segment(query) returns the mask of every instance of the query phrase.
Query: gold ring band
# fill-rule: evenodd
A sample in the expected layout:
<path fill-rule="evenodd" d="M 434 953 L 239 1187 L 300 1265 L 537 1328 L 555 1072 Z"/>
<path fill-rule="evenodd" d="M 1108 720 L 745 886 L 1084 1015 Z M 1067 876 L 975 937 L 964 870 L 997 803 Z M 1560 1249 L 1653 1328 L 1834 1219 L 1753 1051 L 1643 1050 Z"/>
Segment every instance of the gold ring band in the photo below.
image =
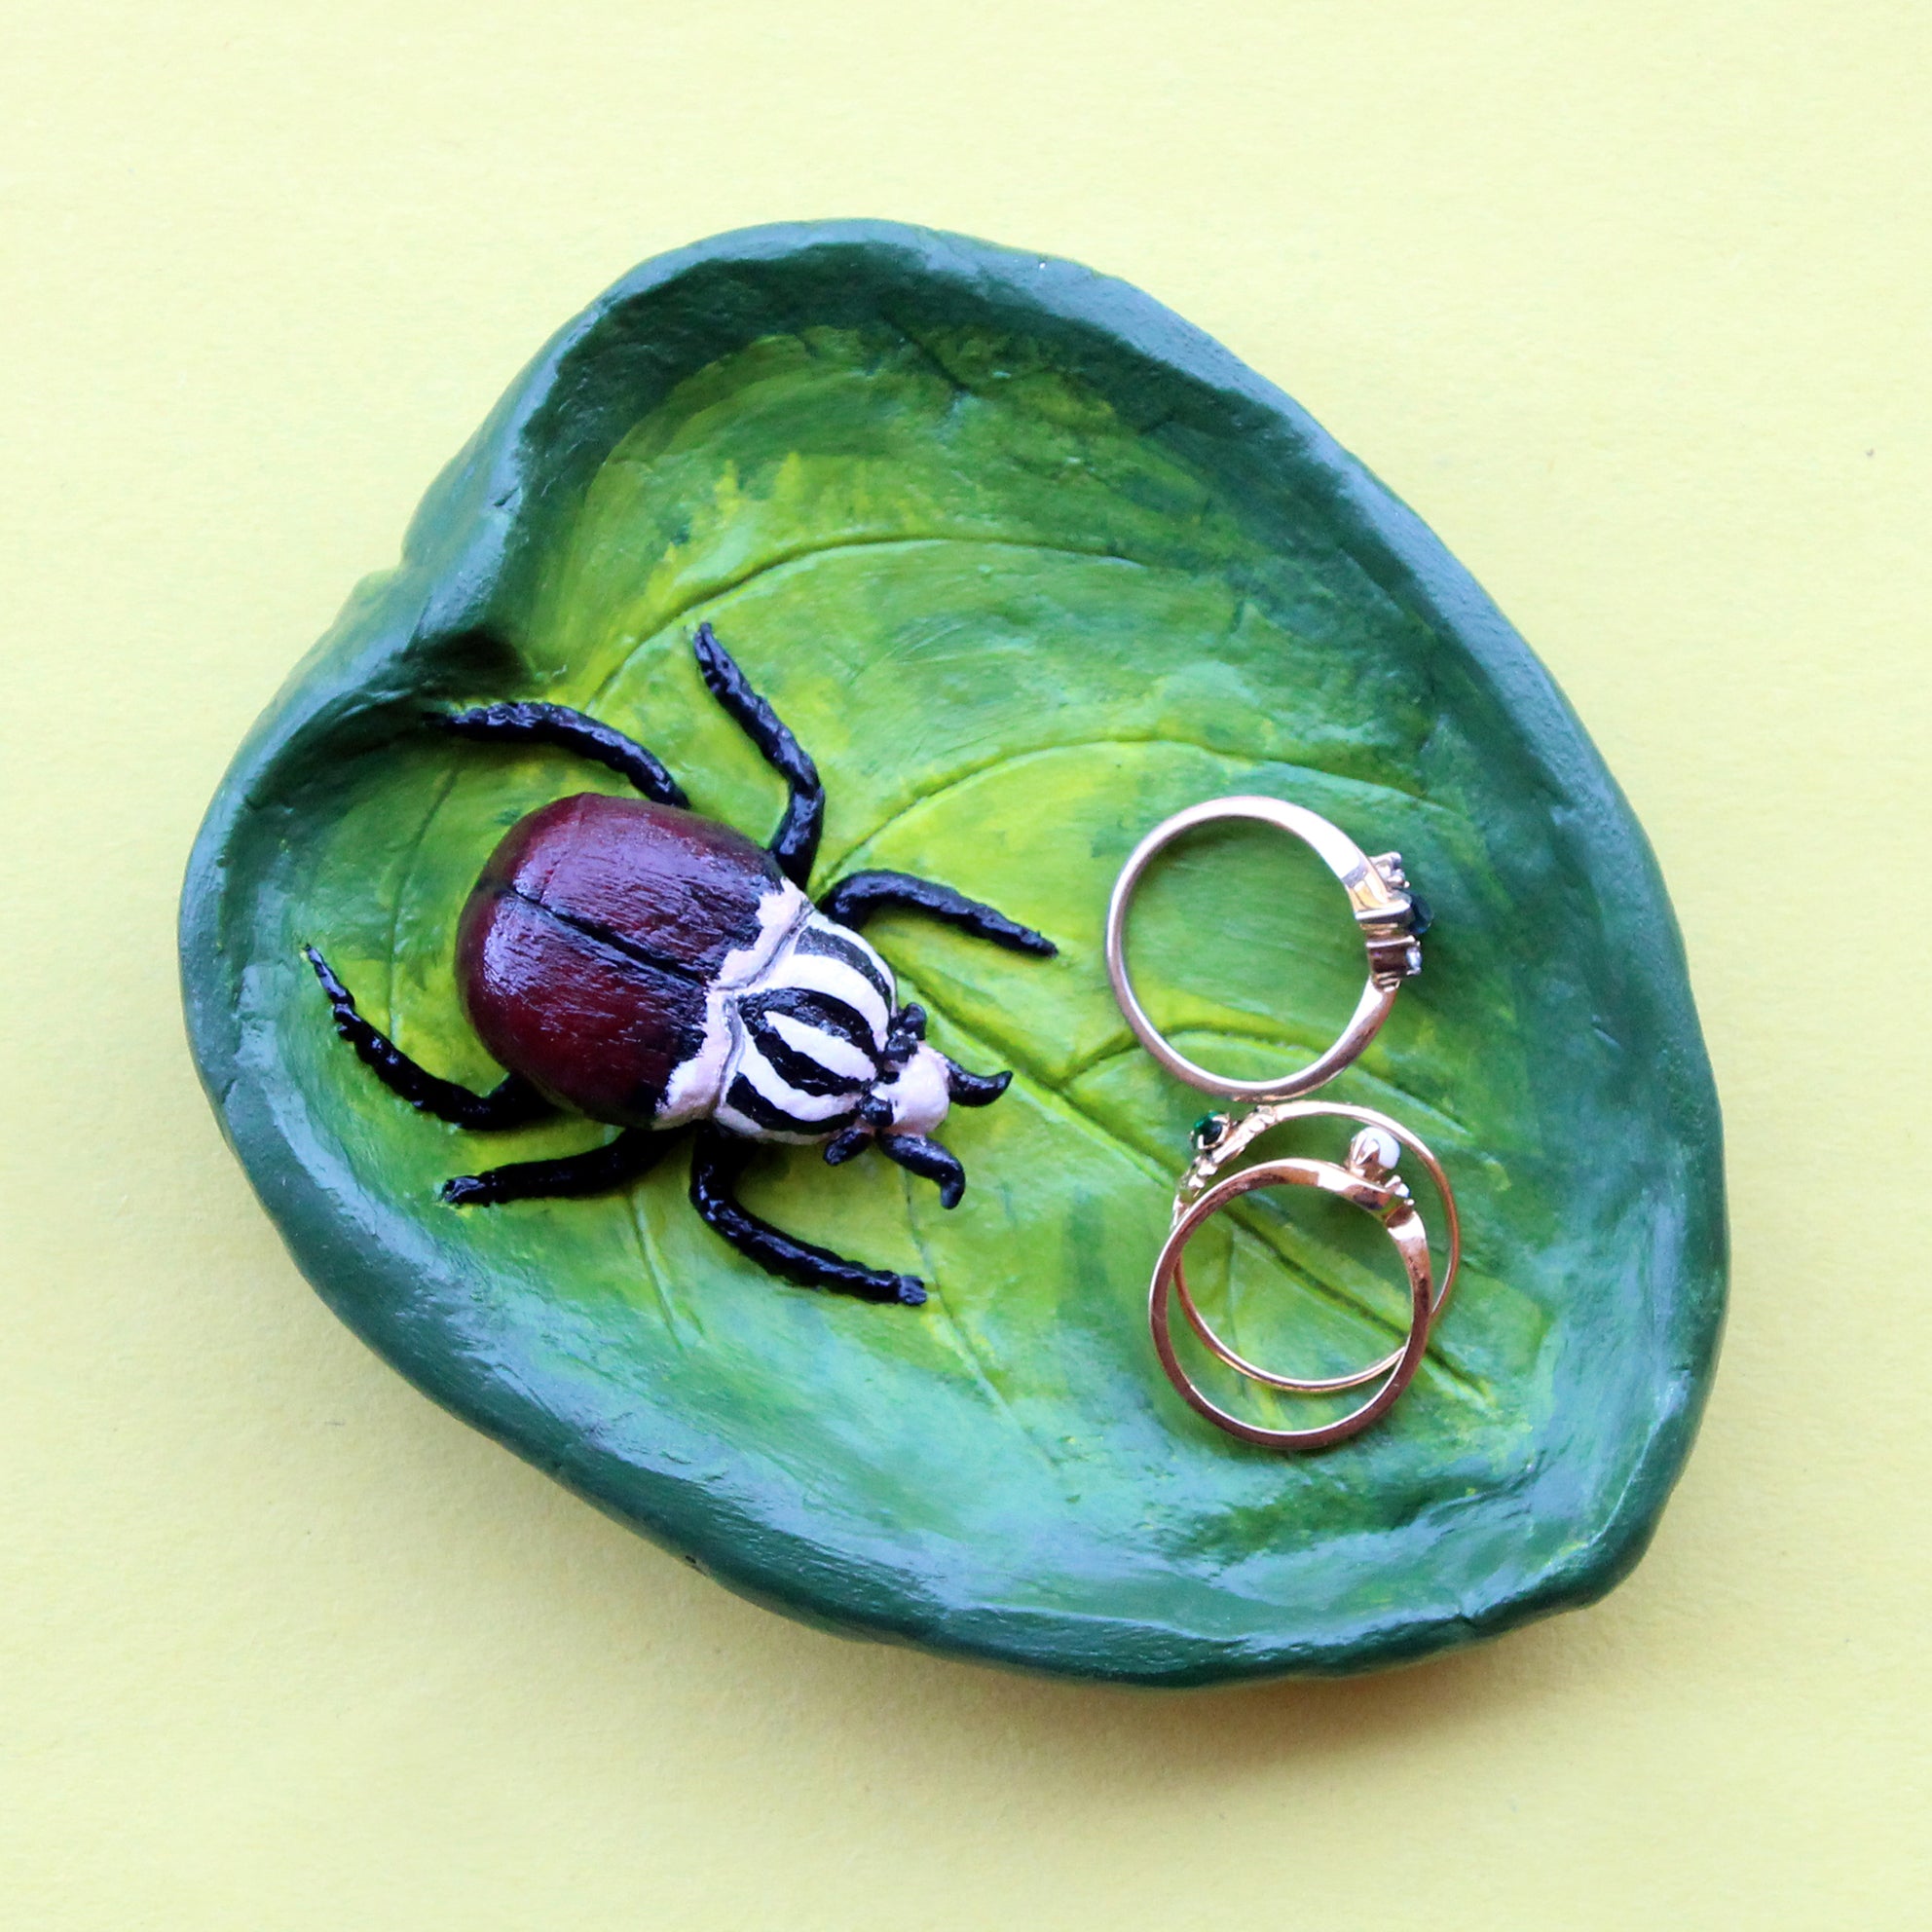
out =
<path fill-rule="evenodd" d="M 1385 1415 L 1414 1378 L 1428 1342 L 1433 1297 L 1428 1241 L 1420 1219 L 1405 1191 L 1378 1183 L 1333 1162 L 1288 1158 L 1244 1170 L 1217 1182 L 1179 1214 L 1156 1262 L 1149 1298 L 1149 1323 L 1156 1353 L 1173 1388 L 1195 1411 L 1229 1433 L 1253 1444 L 1278 1451 L 1308 1453 L 1331 1447 L 1360 1432 Z M 1411 1311 L 1406 1337 L 1380 1388 L 1353 1411 L 1331 1422 L 1303 1429 L 1270 1429 L 1246 1421 L 1215 1403 L 1189 1377 L 1174 1349 L 1170 1315 L 1170 1293 L 1187 1243 L 1207 1220 L 1242 1195 L 1278 1184 L 1317 1187 L 1368 1211 L 1381 1223 L 1401 1255 L 1410 1287 Z"/>
<path fill-rule="evenodd" d="M 1447 1260 L 1429 1314 L 1430 1331 L 1449 1302 L 1460 1267 L 1462 1245 L 1460 1217 L 1453 1190 L 1438 1160 L 1425 1142 L 1395 1119 L 1370 1108 L 1321 1101 L 1298 1101 L 1260 1106 L 1241 1121 L 1183 1176 L 1174 1213 L 1176 1220 L 1211 1174 L 1271 1129 L 1293 1119 L 1336 1117 L 1387 1132 L 1418 1157 L 1431 1179 L 1443 1207 Z M 1218 1358 L 1246 1377 L 1285 1393 L 1300 1394 L 1336 1393 L 1364 1385 L 1393 1370 L 1402 1357 L 1400 1346 L 1377 1361 L 1351 1373 L 1323 1378 L 1296 1378 L 1256 1365 L 1227 1345 L 1209 1324 L 1191 1295 L 1179 1258 L 1174 1265 L 1174 1289 L 1183 1314 L 1199 1339 Z"/>
<path fill-rule="evenodd" d="M 1305 807 L 1258 795 L 1210 799 L 1173 814 L 1141 839 L 1117 877 L 1109 903 L 1104 942 L 1107 970 L 1117 1002 L 1133 1034 L 1156 1060 L 1176 1077 L 1201 1090 L 1237 1099 L 1287 1099 L 1313 1091 L 1356 1059 L 1387 1021 L 1403 981 L 1421 970 L 1421 952 L 1414 929 L 1418 911 L 1396 853 L 1369 857 L 1339 828 Z M 1275 1078 L 1246 1082 L 1214 1073 L 1178 1053 L 1156 1028 L 1137 998 L 1126 961 L 1126 934 L 1133 896 L 1151 860 L 1173 839 L 1201 826 L 1227 820 L 1252 820 L 1286 832 L 1312 848 L 1345 888 L 1367 952 L 1369 976 L 1356 1010 L 1337 1041 L 1307 1066 Z"/>
<path fill-rule="evenodd" d="M 1354 1062 L 1388 1019 L 1403 982 L 1421 970 L 1420 936 L 1429 919 L 1394 851 L 1370 858 L 1339 828 L 1307 808 L 1257 795 L 1208 799 L 1166 819 L 1136 845 L 1115 882 L 1105 920 L 1105 959 L 1115 998 L 1133 1033 L 1161 1066 L 1189 1085 L 1233 1101 L 1256 1103 L 1239 1119 L 1212 1114 L 1196 1129 L 1194 1157 L 1177 1183 L 1170 1230 L 1156 1261 L 1149 1293 L 1149 1324 L 1157 1356 L 1172 1387 L 1196 1413 L 1242 1440 L 1274 1450 L 1308 1454 L 1346 1441 L 1385 1416 L 1412 1381 L 1461 1270 L 1461 1221 L 1448 1176 L 1428 1145 L 1399 1122 L 1372 1108 L 1301 1099 Z M 1368 978 L 1355 1012 L 1341 1035 L 1310 1064 L 1271 1079 L 1243 1081 L 1215 1074 L 1180 1054 L 1159 1031 L 1138 1001 L 1126 961 L 1127 927 L 1133 895 L 1151 861 L 1170 842 L 1192 829 L 1226 820 L 1254 820 L 1286 832 L 1309 846 L 1343 885 L 1367 954 Z M 1208 1220 L 1246 1193 L 1277 1186 L 1315 1187 L 1372 1214 L 1401 1254 L 1410 1295 L 1409 1324 L 1399 1346 L 1360 1369 L 1325 1377 L 1289 1376 L 1249 1360 L 1223 1340 L 1193 1298 L 1183 1266 L 1186 1245 Z M 1302 1429 L 1272 1429 L 1245 1420 L 1212 1400 L 1181 1365 L 1170 1307 L 1177 1296 L 1187 1324 L 1215 1360 L 1253 1383 L 1295 1396 L 1334 1395 L 1378 1385 L 1353 1410 L 1331 1422 Z M 1279 1158 L 1231 1172 L 1222 1172 L 1265 1133 L 1291 1120 L 1336 1118 L 1357 1124 L 1346 1165 L 1303 1157 Z M 1443 1205 L 1447 1263 L 1436 1287 L 1426 1226 L 1395 1168 L 1404 1147 L 1425 1166 Z"/>

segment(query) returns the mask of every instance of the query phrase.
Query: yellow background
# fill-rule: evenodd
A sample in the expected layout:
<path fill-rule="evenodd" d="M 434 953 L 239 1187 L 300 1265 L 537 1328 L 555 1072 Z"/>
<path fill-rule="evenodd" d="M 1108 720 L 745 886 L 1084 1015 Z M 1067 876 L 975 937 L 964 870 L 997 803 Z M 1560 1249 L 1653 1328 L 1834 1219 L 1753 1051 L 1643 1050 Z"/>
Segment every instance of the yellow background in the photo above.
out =
<path fill-rule="evenodd" d="M 1092 1928 L 1917 1927 L 1932 1921 L 1927 1864 L 1928 1390 L 1924 1110 L 1932 1060 L 1925 878 L 1932 631 L 1932 29 L 1923 4 L 522 4 L 136 5 L 13 0 L 0 14 L 0 629 L 4 631 L 0 1383 L 0 1925 L 71 1931 Z M 1611 1601 L 1468 1654 L 1379 1680 L 1183 1697 L 1025 1681 L 810 1633 L 728 1597 L 433 1409 L 350 1339 L 297 1278 L 216 1133 L 180 1037 L 171 928 L 180 867 L 203 807 L 241 734 L 359 575 L 391 559 L 415 499 L 546 333 L 637 259 L 719 230 L 776 217 L 891 215 L 1070 255 L 1145 286 L 1282 383 L 1432 523 L 1549 662 L 1629 792 L 1674 888 L 1728 1115 L 1736 1257 L 1731 1324 L 1704 1435 L 1650 1558 Z"/>

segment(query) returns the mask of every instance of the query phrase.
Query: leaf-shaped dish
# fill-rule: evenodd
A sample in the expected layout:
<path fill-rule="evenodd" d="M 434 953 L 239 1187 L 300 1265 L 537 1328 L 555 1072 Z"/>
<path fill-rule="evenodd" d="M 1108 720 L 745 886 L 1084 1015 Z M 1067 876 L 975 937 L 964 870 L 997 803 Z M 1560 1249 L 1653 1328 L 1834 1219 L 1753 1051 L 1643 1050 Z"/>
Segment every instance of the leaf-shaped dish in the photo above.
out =
<path fill-rule="evenodd" d="M 858 222 L 728 235 L 640 268 L 551 343 L 427 498 L 398 569 L 366 582 L 251 735 L 216 798 L 189 869 L 183 972 L 194 1051 L 228 1133 L 305 1273 L 356 1332 L 435 1399 L 740 1591 L 829 1626 L 1060 1673 L 1174 1684 L 1365 1668 L 1421 1655 L 1597 1596 L 1636 1561 L 1687 1452 L 1714 1358 L 1726 1266 L 1718 1113 L 1670 910 L 1641 832 L 1584 734 L 1526 648 L 1430 535 L 1280 392 L 1141 293 L 1073 266 L 913 229 Z M 808 1148 L 762 1156 L 749 1203 L 805 1237 L 929 1281 L 926 1309 L 883 1309 L 774 1283 L 697 1222 L 676 1158 L 625 1196 L 457 1212 L 436 1199 L 445 1175 L 590 1145 L 604 1131 L 568 1121 L 484 1143 L 407 1110 L 336 1041 L 298 947 L 322 943 L 374 1020 L 435 1069 L 479 1085 L 495 1072 L 458 1011 L 453 925 L 484 856 L 516 816 L 567 792 L 621 787 L 556 755 L 488 752 L 418 728 L 427 704 L 539 695 L 587 710 L 650 744 L 708 814 L 766 836 L 779 787 L 701 689 L 687 638 L 705 617 L 820 762 L 831 804 L 817 885 L 858 865 L 938 876 L 1053 936 L 1057 961 L 1019 959 L 931 925 L 883 919 L 869 930 L 959 1060 L 1019 1070 L 999 1104 L 947 1123 L 973 1182 L 958 1211 L 873 1156 L 833 1172 Z M 1099 940 L 1109 881 L 1139 834 L 1181 804 L 1239 790 L 1309 803 L 1375 850 L 1398 847 L 1437 910 L 1428 971 L 1336 1096 L 1390 1107 L 1436 1142 L 1459 1185 L 1468 1237 L 1465 1280 L 1415 1387 L 1381 1430 L 1332 1456 L 1284 1462 L 1216 1433 L 1171 1395 L 1145 1336 L 1146 1278 L 1199 1100 L 1134 1050 L 1108 993 Z M 1324 1045 L 1352 1005 L 1361 968 L 1333 881 L 1256 833 L 1189 845 L 1150 879 L 1136 923 L 1135 976 L 1155 1016 L 1192 1055 L 1252 1076 Z M 1196 1247 L 1195 1282 L 1238 1347 L 1320 1373 L 1388 1347 L 1402 1307 L 1359 1234 L 1253 1198 Z"/>

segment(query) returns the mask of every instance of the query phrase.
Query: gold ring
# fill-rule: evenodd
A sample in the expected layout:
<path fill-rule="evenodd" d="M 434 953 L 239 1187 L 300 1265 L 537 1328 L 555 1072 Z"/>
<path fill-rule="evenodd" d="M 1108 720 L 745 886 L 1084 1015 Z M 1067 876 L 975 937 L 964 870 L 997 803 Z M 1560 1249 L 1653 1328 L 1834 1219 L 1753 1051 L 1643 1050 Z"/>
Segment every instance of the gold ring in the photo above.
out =
<path fill-rule="evenodd" d="M 1263 796 L 1237 796 L 1206 801 L 1176 813 L 1150 832 L 1130 856 L 1115 883 L 1104 929 L 1106 964 L 1115 997 L 1132 1030 L 1153 1058 L 1170 1073 L 1199 1089 L 1235 1099 L 1288 1099 L 1315 1090 L 1356 1059 L 1388 1018 L 1403 981 L 1421 971 L 1420 935 L 1428 923 L 1426 910 L 1409 889 L 1398 853 L 1369 857 L 1339 828 L 1306 808 Z M 1272 1079 L 1242 1081 L 1213 1073 L 1181 1055 L 1160 1033 L 1139 1004 L 1125 960 L 1126 932 L 1132 898 L 1149 863 L 1170 841 L 1200 826 L 1227 819 L 1254 820 L 1283 830 L 1310 846 L 1345 887 L 1367 951 L 1368 979 L 1355 1013 L 1331 1048 L 1303 1068 Z"/>
<path fill-rule="evenodd" d="M 1443 1208 L 1447 1260 L 1428 1317 L 1430 1332 L 1449 1302 L 1460 1268 L 1462 1245 L 1460 1217 L 1453 1190 L 1437 1158 L 1421 1138 L 1393 1118 L 1369 1108 L 1319 1100 L 1266 1104 L 1234 1123 L 1200 1155 L 1181 1179 L 1175 1207 L 1175 1221 L 1216 1172 L 1267 1131 L 1295 1118 L 1336 1117 L 1386 1133 L 1416 1155 L 1430 1177 Z M 1299 1378 L 1273 1372 L 1244 1357 L 1221 1339 L 1195 1304 L 1178 1257 L 1174 1265 L 1174 1288 L 1186 1319 L 1205 1346 L 1223 1362 L 1248 1378 L 1286 1393 L 1309 1395 L 1339 1393 L 1370 1383 L 1397 1366 L 1403 1352 L 1400 1346 L 1377 1361 L 1348 1374 L 1319 1378 Z"/>
<path fill-rule="evenodd" d="M 1260 796 L 1208 800 L 1170 817 L 1139 841 L 1116 879 L 1106 917 L 1105 953 L 1113 992 L 1133 1034 L 1163 1067 L 1190 1085 L 1235 1101 L 1256 1102 L 1242 1118 L 1212 1113 L 1195 1131 L 1194 1157 L 1177 1184 L 1171 1227 L 1155 1265 L 1149 1295 L 1149 1324 L 1158 1357 L 1176 1392 L 1195 1411 L 1226 1431 L 1256 1446 L 1305 1454 L 1353 1438 L 1388 1412 L 1411 1382 L 1457 1280 L 1462 1248 L 1460 1218 L 1447 1173 L 1421 1138 L 1387 1114 L 1363 1107 L 1302 1100 L 1355 1060 L 1388 1019 L 1403 982 L 1421 970 L 1420 937 L 1430 923 L 1427 910 L 1408 885 L 1399 853 L 1367 856 L 1342 830 L 1304 807 Z M 1346 890 L 1367 954 L 1368 978 L 1355 1013 L 1335 1043 L 1308 1065 L 1276 1078 L 1244 1082 L 1219 1076 L 1188 1059 L 1163 1037 L 1138 1002 L 1126 963 L 1126 931 L 1133 893 L 1152 859 L 1170 841 L 1196 827 L 1228 819 L 1255 820 L 1287 832 L 1314 850 Z M 1412 1306 L 1402 1344 L 1361 1369 L 1327 1377 L 1291 1377 L 1250 1361 L 1223 1341 L 1193 1299 L 1182 1263 L 1188 1242 L 1209 1218 L 1246 1193 L 1274 1186 L 1313 1186 L 1374 1215 L 1402 1256 Z M 1309 1429 L 1271 1429 L 1245 1421 L 1213 1401 L 1187 1374 L 1176 1352 L 1170 1306 L 1175 1294 L 1194 1334 L 1218 1361 L 1251 1381 L 1296 1396 L 1328 1395 L 1379 1384 L 1348 1415 Z M 1300 1157 L 1280 1158 L 1226 1174 L 1221 1170 L 1275 1126 L 1306 1118 L 1337 1118 L 1357 1124 L 1346 1164 Z M 1425 1166 L 1443 1205 L 1447 1264 L 1436 1288 L 1426 1228 L 1396 1166 L 1405 1147 Z"/>
<path fill-rule="evenodd" d="M 1173 1388 L 1198 1414 L 1245 1441 L 1279 1451 L 1309 1453 L 1338 1444 L 1373 1425 L 1394 1404 L 1415 1375 L 1428 1342 L 1433 1299 L 1430 1263 L 1426 1232 L 1405 1188 L 1377 1177 L 1373 1170 L 1289 1157 L 1242 1170 L 1217 1182 L 1179 1213 L 1156 1262 L 1150 1293 L 1149 1319 L 1155 1350 Z M 1246 1421 L 1214 1403 L 1188 1376 L 1175 1352 L 1170 1319 L 1170 1297 L 1186 1245 L 1204 1223 L 1241 1195 L 1276 1185 L 1312 1186 L 1366 1210 L 1378 1220 L 1401 1255 L 1410 1287 L 1411 1311 L 1406 1336 L 1379 1389 L 1353 1411 L 1331 1422 L 1305 1429 L 1271 1430 Z"/>

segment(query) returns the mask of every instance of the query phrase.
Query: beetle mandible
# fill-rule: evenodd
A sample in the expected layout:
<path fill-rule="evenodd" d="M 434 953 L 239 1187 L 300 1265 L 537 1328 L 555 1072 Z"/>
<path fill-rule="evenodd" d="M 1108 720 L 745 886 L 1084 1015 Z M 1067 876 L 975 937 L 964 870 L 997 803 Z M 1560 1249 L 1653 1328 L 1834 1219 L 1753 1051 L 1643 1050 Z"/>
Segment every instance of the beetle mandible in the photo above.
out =
<path fill-rule="evenodd" d="M 464 907 L 456 942 L 459 993 L 471 1023 L 507 1077 L 483 1095 L 427 1072 L 366 1021 L 317 949 L 303 948 L 330 1003 L 337 1031 L 389 1088 L 418 1109 L 473 1132 L 516 1129 L 565 1109 L 619 1128 L 608 1144 L 564 1158 L 511 1164 L 447 1181 L 442 1199 L 459 1208 L 609 1192 L 641 1178 L 665 1151 L 665 1131 L 695 1122 L 688 1195 L 702 1218 L 739 1252 L 785 1281 L 911 1306 L 926 1300 L 919 1279 L 869 1268 L 778 1230 L 738 1204 L 735 1189 L 755 1142 L 819 1143 L 834 1166 L 871 1145 L 938 1185 L 943 1207 L 956 1206 L 966 1181 L 958 1160 L 931 1136 L 952 1103 L 983 1107 L 1006 1090 L 1011 1073 L 970 1074 L 925 1042 L 922 1008 L 897 1004 L 894 975 L 857 929 L 880 909 L 912 910 L 1017 951 L 1050 957 L 1058 948 L 1040 934 L 946 886 L 890 871 L 852 873 L 813 903 L 805 891 L 823 827 L 824 794 L 814 762 L 703 623 L 692 645 L 707 688 L 789 786 L 785 813 L 768 848 L 694 811 L 662 762 L 625 735 L 563 705 L 514 701 L 428 716 L 427 723 L 469 740 L 562 747 L 625 777 L 642 799 L 579 793 L 527 814 L 502 838 Z"/>

